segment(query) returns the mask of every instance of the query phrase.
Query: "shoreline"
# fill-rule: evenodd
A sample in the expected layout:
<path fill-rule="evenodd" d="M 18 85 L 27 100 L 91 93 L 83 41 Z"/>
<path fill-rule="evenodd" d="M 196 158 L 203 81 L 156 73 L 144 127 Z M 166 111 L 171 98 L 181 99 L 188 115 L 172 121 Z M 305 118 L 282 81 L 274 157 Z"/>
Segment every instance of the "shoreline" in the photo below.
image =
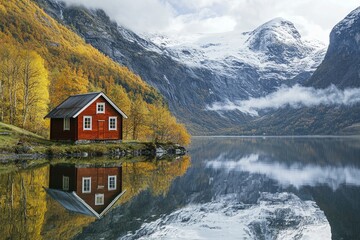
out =
<path fill-rule="evenodd" d="M 14 152 L 6 152 L 0 153 L 0 163 L 10 163 L 28 160 L 49 160 L 59 158 L 84 158 L 103 157 L 105 156 L 110 158 L 133 157 L 147 157 L 168 158 L 172 156 L 183 156 L 188 152 L 184 147 L 177 144 L 169 143 L 136 142 L 126 142 L 106 144 L 108 143 L 97 142 L 99 143 L 81 144 L 60 144 L 48 146 L 32 146 L 27 144 L 22 145 L 18 145 Z"/>
<path fill-rule="evenodd" d="M 192 138 L 360 138 L 360 135 L 192 135 Z"/>

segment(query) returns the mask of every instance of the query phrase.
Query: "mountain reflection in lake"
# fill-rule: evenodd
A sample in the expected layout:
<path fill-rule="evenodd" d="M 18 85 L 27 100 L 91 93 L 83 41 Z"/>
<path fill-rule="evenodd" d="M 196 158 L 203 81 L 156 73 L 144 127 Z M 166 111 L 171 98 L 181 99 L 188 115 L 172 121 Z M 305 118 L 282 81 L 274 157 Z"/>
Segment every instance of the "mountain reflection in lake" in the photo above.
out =
<path fill-rule="evenodd" d="M 68 192 L 76 191 L 77 187 L 62 177 L 71 175 L 62 173 L 57 166 L 44 166 L 15 172 L 0 174 L 0 198 L 1 222 L 0 231 L 5 239 L 148 239 L 358 239 L 360 235 L 360 158 L 360 138 L 230 138 L 210 137 L 208 138 L 194 138 L 189 150 L 191 158 L 186 156 L 180 159 L 169 161 L 126 162 L 121 165 L 121 174 L 112 172 L 106 176 L 104 166 L 85 170 L 93 175 L 91 183 L 94 189 L 103 191 L 109 187 L 109 176 L 117 176 L 117 192 L 112 196 L 120 196 L 106 214 L 99 219 L 68 211 L 62 203 L 46 194 L 42 187 Z M 55 187 L 49 174 L 53 169 L 60 176 Z M 72 172 L 89 166 L 71 166 Z M 95 199 L 95 195 L 90 197 L 90 206 Z M 104 206 L 98 212 L 104 211 Z M 81 198 L 81 191 L 77 195 Z"/>
<path fill-rule="evenodd" d="M 166 194 L 154 195 L 147 191 L 142 192 L 129 202 L 115 209 L 104 218 L 88 226 L 76 239 L 102 238 L 107 239 L 332 239 L 358 239 L 360 218 L 359 158 L 360 154 L 360 139 L 356 138 L 194 138 L 190 151 L 192 165 L 184 176 L 175 179 Z"/>

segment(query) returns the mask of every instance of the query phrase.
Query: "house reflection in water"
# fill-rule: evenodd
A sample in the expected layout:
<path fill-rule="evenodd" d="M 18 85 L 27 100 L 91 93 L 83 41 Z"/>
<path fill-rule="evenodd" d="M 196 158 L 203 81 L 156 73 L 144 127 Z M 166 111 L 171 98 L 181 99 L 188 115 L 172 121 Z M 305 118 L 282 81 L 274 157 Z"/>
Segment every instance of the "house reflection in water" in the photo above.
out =
<path fill-rule="evenodd" d="M 68 210 L 75 212 L 100 218 L 109 210 L 124 193 L 126 191 L 122 191 L 122 169 L 121 165 L 115 166 L 98 167 L 89 165 L 69 165 L 62 164 L 50 166 L 50 175 L 49 188 L 45 190 L 50 196 Z"/>

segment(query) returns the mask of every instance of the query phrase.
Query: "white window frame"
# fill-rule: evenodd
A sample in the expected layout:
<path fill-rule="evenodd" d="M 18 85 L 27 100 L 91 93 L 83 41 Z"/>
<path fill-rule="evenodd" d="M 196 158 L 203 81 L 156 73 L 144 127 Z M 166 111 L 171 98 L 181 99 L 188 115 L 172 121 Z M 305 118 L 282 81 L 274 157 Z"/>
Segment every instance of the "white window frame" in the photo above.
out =
<path fill-rule="evenodd" d="M 104 194 L 95 194 L 95 204 L 96 206 L 100 205 L 104 205 Z M 100 199 L 102 201 L 99 202 L 96 200 Z"/>
<path fill-rule="evenodd" d="M 83 119 L 83 130 L 92 130 L 92 116 L 84 116 Z M 90 120 L 90 127 L 88 128 L 85 127 L 85 119 L 86 119 L 89 118 Z"/>
<path fill-rule="evenodd" d="M 105 112 L 105 103 L 103 102 L 99 103 L 97 103 L 96 106 L 96 113 L 99 114 L 99 113 L 104 114 Z M 103 111 L 99 111 L 98 107 L 101 106 L 103 107 Z"/>
<path fill-rule="evenodd" d="M 91 177 L 83 177 L 82 180 L 82 193 L 91 193 Z M 86 190 L 85 187 L 85 181 L 89 180 L 87 181 L 89 181 L 89 190 Z"/>
<path fill-rule="evenodd" d="M 64 191 L 68 191 L 69 189 L 69 177 L 67 176 L 63 176 L 62 183 L 62 188 Z"/>
<path fill-rule="evenodd" d="M 70 130 L 70 118 L 63 118 L 63 130 L 65 131 Z"/>
<path fill-rule="evenodd" d="M 114 190 L 118 189 L 117 188 L 117 176 L 115 175 L 110 175 L 112 176 L 108 176 L 108 189 L 109 191 Z M 111 187 L 110 184 L 110 179 L 113 178 L 114 178 L 114 187 Z"/>
<path fill-rule="evenodd" d="M 109 117 L 108 125 L 108 129 L 111 130 L 117 130 L 117 117 Z M 115 120 L 115 128 L 111 128 L 111 120 L 115 119 L 113 120 Z"/>

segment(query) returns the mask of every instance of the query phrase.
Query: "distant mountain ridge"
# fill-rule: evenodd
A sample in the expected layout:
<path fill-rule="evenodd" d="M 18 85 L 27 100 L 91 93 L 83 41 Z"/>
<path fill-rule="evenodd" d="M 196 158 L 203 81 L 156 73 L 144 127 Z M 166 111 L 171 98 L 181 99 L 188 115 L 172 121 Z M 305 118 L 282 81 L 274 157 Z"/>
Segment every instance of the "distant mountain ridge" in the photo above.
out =
<path fill-rule="evenodd" d="M 278 86 L 283 83 L 287 84 L 292 79 L 300 79 L 299 74 L 308 73 L 312 73 L 321 62 L 325 53 L 325 45 L 317 41 L 310 42 L 302 40 L 300 34 L 292 23 L 282 18 L 276 18 L 262 25 L 250 32 L 239 32 L 235 31 L 226 33 L 207 35 L 201 37 L 193 42 L 175 42 L 165 37 L 156 35 L 149 38 L 152 42 L 156 42 L 159 47 L 166 50 L 165 54 L 169 55 L 174 59 L 187 65 L 202 68 L 207 68 L 214 71 L 221 71 L 220 74 L 234 78 L 238 78 L 243 71 L 242 65 L 246 65 L 251 67 L 259 74 L 258 79 L 249 79 L 249 81 L 260 80 L 269 81 L 273 82 L 274 87 Z"/>
<path fill-rule="evenodd" d="M 172 112 L 185 123 L 193 134 L 212 134 L 220 133 L 225 129 L 234 128 L 253 119 L 240 112 L 227 112 L 220 114 L 216 112 L 206 111 L 206 106 L 214 102 L 229 100 L 236 100 L 262 96 L 274 91 L 282 84 L 292 85 L 306 81 L 312 74 L 320 63 L 325 53 L 325 46 L 318 43 L 310 43 L 302 40 L 300 35 L 292 23 L 283 19 L 275 19 L 248 33 L 235 32 L 226 34 L 209 36 L 189 45 L 185 44 L 174 45 L 161 36 L 157 36 L 156 44 L 153 38 L 143 38 L 111 21 L 107 15 L 101 10 L 91 10 L 78 6 L 67 6 L 59 1 L 51 0 L 34 0 L 49 14 L 75 31 L 89 43 L 118 62 L 128 67 L 161 92 L 167 101 Z M 273 41 L 261 41 L 264 36 Z"/>
<path fill-rule="evenodd" d="M 64 24 L 72 28 L 89 43 L 118 62 L 128 67 L 161 92 L 167 101 L 172 112 L 185 123 L 193 134 L 272 134 L 276 135 L 289 134 L 330 134 L 348 132 L 359 120 L 359 113 L 352 111 L 358 106 L 347 106 L 337 107 L 329 106 L 293 108 L 289 107 L 276 110 L 262 111 L 258 117 L 253 117 L 236 110 L 219 112 L 206 110 L 207 106 L 215 102 L 235 101 L 245 99 L 263 97 L 275 91 L 282 85 L 292 86 L 297 84 L 318 88 L 327 88 L 331 83 L 340 88 L 355 87 L 359 82 L 356 77 L 358 62 L 353 48 L 357 49 L 358 17 L 357 9 L 335 27 L 331 34 L 330 46 L 327 52 L 324 45 L 316 41 L 305 41 L 292 23 L 282 18 L 273 19 L 250 32 L 235 32 L 202 36 L 190 41 L 175 41 L 164 36 L 156 35 L 142 37 L 116 24 L 101 10 L 91 10 L 78 6 L 67 6 L 55 0 L 34 0 L 39 4 L 51 15 Z M 326 53 L 325 61 L 321 63 Z"/>

